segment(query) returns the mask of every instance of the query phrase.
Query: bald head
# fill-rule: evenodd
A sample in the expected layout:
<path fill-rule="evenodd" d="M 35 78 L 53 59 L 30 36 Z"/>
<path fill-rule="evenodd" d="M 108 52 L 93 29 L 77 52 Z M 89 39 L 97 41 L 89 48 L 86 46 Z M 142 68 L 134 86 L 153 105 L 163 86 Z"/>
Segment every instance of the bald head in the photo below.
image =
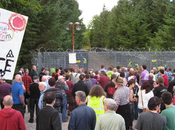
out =
<path fill-rule="evenodd" d="M 42 76 L 42 80 L 41 78 L 42 82 L 44 82 L 48 79 L 47 78 L 46 76 Z"/>
<path fill-rule="evenodd" d="M 15 81 L 17 82 L 21 82 L 22 78 L 21 80 L 21 75 L 17 74 L 15 77 Z"/>
<path fill-rule="evenodd" d="M 149 80 L 153 80 L 153 74 L 149 74 Z"/>
<path fill-rule="evenodd" d="M 12 107 L 13 103 L 13 99 L 11 95 L 6 95 L 8 96 L 5 96 L 3 100 L 3 105 L 4 103 L 5 108 Z"/>

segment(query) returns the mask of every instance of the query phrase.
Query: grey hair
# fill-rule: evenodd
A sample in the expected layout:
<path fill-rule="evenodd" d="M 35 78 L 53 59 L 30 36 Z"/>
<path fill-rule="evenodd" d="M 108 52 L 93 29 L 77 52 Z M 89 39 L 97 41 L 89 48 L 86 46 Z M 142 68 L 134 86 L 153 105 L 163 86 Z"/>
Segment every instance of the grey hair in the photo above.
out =
<path fill-rule="evenodd" d="M 47 87 L 46 83 L 44 82 L 40 82 L 38 83 L 45 87 Z"/>
<path fill-rule="evenodd" d="M 13 99 L 11 95 L 8 95 L 4 97 L 3 102 L 5 106 L 11 106 L 13 102 Z"/>
<path fill-rule="evenodd" d="M 48 70 L 44 72 L 46 73 L 44 74 L 50 74 Z"/>
<path fill-rule="evenodd" d="M 104 102 L 106 107 L 110 110 L 115 110 L 117 104 L 116 104 L 115 100 L 114 100 L 110 98 L 105 98 Z"/>
<path fill-rule="evenodd" d="M 81 91 L 78 91 L 74 93 L 76 94 L 76 95 L 80 101 L 85 102 L 86 100 L 86 96 L 85 92 Z"/>

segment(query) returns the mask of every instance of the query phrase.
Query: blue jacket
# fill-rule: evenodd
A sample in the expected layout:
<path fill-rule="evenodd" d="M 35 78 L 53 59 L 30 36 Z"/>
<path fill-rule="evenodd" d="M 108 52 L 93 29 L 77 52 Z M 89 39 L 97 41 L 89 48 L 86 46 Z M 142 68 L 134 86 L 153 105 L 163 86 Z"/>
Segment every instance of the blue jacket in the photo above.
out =
<path fill-rule="evenodd" d="M 69 123 L 68 130 L 94 130 L 95 128 L 96 121 L 96 117 L 95 113 L 93 109 L 89 107 L 84 104 L 82 104 L 72 111 L 71 116 Z"/>

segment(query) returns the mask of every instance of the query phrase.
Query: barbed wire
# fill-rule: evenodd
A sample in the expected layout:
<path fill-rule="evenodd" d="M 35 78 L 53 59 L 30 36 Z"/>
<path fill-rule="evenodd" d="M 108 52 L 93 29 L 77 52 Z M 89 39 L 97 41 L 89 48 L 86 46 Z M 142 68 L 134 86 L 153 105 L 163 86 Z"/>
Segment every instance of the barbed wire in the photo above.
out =
<path fill-rule="evenodd" d="M 93 47 L 88 50 L 82 49 L 75 49 L 75 52 L 87 51 L 92 52 L 90 51 L 95 52 L 115 52 L 119 51 L 128 52 L 143 52 L 141 53 L 146 52 L 146 53 L 149 52 L 147 53 L 152 52 L 164 52 L 175 51 L 175 47 L 170 48 L 169 46 L 167 49 L 163 48 L 154 48 L 150 47 L 144 48 L 146 47 L 133 49 L 131 48 L 128 49 L 120 47 L 119 48 L 115 50 L 112 48 L 113 49 L 103 48 L 97 47 Z M 42 47 L 38 48 L 34 51 L 39 52 L 72 52 L 72 49 L 67 49 L 65 50 L 61 48 L 53 49 L 47 48 L 49 49 L 43 48 L 45 47 Z M 32 52 L 33 54 L 33 51 Z"/>

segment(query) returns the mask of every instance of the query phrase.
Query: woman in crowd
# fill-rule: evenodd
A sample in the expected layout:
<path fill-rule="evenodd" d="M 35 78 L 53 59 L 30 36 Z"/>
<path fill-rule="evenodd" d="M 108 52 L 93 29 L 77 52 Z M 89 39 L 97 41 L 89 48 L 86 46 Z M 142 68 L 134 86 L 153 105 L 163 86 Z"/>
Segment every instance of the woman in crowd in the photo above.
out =
<path fill-rule="evenodd" d="M 100 85 L 94 85 L 91 89 L 89 95 L 87 97 L 87 106 L 88 106 L 94 109 L 94 110 L 96 114 L 96 118 L 97 120 L 99 116 L 105 113 L 104 108 L 104 103 L 105 93 L 103 89 Z"/>
<path fill-rule="evenodd" d="M 144 81 L 142 86 L 142 90 L 140 86 L 139 88 L 138 95 L 139 97 L 138 102 L 138 106 L 139 112 L 140 114 L 143 110 L 146 111 L 147 111 L 148 107 L 148 102 L 151 97 L 154 97 L 153 91 L 150 90 L 150 83 L 148 81 Z"/>
<path fill-rule="evenodd" d="M 133 89 L 135 85 L 135 81 L 136 80 L 132 79 L 128 81 L 128 86 L 130 90 L 130 99 L 129 97 L 130 101 L 130 103 L 129 101 L 130 106 L 131 115 L 132 123 L 135 117 L 135 107 L 134 103 L 137 102 L 137 99 L 134 95 Z"/>

